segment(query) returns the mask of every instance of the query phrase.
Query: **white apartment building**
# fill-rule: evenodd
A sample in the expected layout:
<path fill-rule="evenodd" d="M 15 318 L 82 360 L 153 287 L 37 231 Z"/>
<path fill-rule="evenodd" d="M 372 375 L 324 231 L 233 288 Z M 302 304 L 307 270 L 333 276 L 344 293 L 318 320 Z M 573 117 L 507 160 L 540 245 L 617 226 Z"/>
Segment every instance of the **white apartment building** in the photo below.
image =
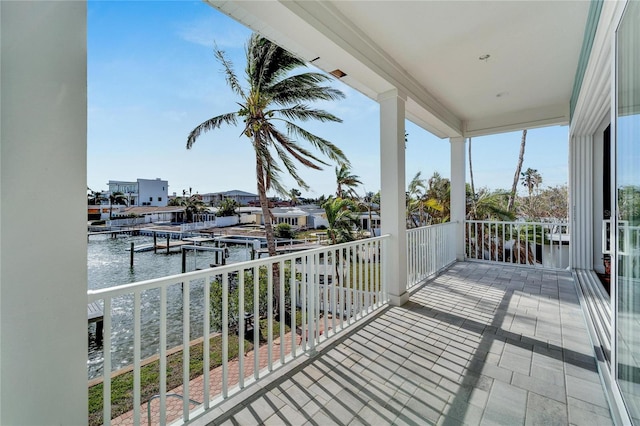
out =
<path fill-rule="evenodd" d="M 130 181 L 120 181 L 110 180 L 108 184 L 109 190 L 109 194 L 116 192 L 121 192 L 127 196 L 128 206 L 145 206 L 162 207 L 167 205 L 168 201 L 168 181 L 158 178 L 154 179 L 138 179 L 134 182 Z"/>

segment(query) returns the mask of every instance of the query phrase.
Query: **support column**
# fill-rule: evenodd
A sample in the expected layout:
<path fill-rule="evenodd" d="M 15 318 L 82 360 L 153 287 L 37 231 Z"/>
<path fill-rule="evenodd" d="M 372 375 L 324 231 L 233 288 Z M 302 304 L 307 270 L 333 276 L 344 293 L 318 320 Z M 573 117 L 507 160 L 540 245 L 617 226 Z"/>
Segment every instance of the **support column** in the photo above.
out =
<path fill-rule="evenodd" d="M 406 97 L 395 89 L 379 96 L 378 100 L 380 104 L 380 127 L 381 206 L 381 228 L 382 234 L 391 234 L 391 239 L 386 244 L 385 273 L 385 279 L 388 284 L 391 305 L 399 306 L 408 301 L 408 294 L 406 290 L 407 274 L 406 233 L 405 156 L 404 136 L 405 132 L 405 109 Z"/>
<path fill-rule="evenodd" d="M 87 109 L 86 1 L 0 1 L 0 236 L 0 424 L 87 424 L 87 300 L 86 131 Z M 55 206 L 63 206 L 63 214 L 56 216 Z"/>
<path fill-rule="evenodd" d="M 569 245 L 570 257 L 570 268 L 593 270 L 593 135 L 583 136 L 572 135 L 569 150 L 569 186 L 570 210 L 569 214 L 570 220 L 570 241 Z"/>
<path fill-rule="evenodd" d="M 450 138 L 451 183 L 450 198 L 450 221 L 456 223 L 455 244 L 456 260 L 463 261 L 465 257 L 465 229 L 466 207 L 466 159 L 465 138 L 459 137 L 455 138 Z"/>

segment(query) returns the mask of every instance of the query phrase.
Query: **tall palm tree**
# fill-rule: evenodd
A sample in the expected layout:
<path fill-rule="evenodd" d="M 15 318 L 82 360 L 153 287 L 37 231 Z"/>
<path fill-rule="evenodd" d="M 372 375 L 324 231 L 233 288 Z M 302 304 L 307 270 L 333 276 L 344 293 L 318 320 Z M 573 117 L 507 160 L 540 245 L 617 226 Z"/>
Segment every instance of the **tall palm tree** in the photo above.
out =
<path fill-rule="evenodd" d="M 524 157 L 526 141 L 527 131 L 525 128 L 522 133 L 519 155 L 518 161 L 512 184 L 512 186 L 507 206 L 507 210 L 510 212 L 514 212 L 517 185 L 521 172 Z"/>
<path fill-rule="evenodd" d="M 262 210 L 269 256 L 276 255 L 275 239 L 267 192 L 273 190 L 285 196 L 287 192 L 280 180 L 283 167 L 302 189 L 310 189 L 297 171 L 296 162 L 310 168 L 320 170 L 322 165 L 329 165 L 295 140 L 300 138 L 332 161 L 348 164 L 348 160 L 340 149 L 332 143 L 301 128 L 294 121 L 318 120 L 322 122 L 342 122 L 339 118 L 328 112 L 308 106 L 306 102 L 337 100 L 344 98 L 344 94 L 339 90 L 323 84 L 329 82 L 331 78 L 323 74 L 312 72 L 293 73 L 299 69 L 305 67 L 305 63 L 290 53 L 257 34 L 252 34 L 246 48 L 247 65 L 245 71 L 246 86 L 243 86 L 233 67 L 223 51 L 215 48 L 215 57 L 222 65 L 228 85 L 237 97 L 238 110 L 208 119 L 193 129 L 187 139 L 186 147 L 190 150 L 201 134 L 219 128 L 224 124 L 235 126 L 241 121 L 242 134 L 249 138 L 255 152 L 255 167 L 257 178 L 257 189 Z M 283 125 L 285 132 L 278 128 L 277 124 Z"/>
<path fill-rule="evenodd" d="M 336 196 L 340 198 L 345 198 L 347 197 L 356 198 L 357 196 L 355 189 L 357 186 L 362 184 L 358 175 L 352 174 L 349 165 L 345 163 L 341 163 L 338 167 L 335 168 L 337 188 L 336 192 Z"/>

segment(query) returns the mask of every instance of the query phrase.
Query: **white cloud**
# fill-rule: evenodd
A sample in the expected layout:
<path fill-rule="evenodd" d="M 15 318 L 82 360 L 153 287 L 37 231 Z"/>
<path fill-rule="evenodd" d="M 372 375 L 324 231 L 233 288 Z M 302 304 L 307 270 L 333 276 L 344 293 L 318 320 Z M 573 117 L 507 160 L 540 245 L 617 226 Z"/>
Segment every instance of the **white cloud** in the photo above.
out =
<path fill-rule="evenodd" d="M 225 23 L 220 19 L 216 17 L 208 17 L 198 19 L 193 21 L 181 23 L 177 25 L 177 35 L 184 40 L 188 42 L 207 47 L 213 47 L 215 42 L 220 49 L 229 48 L 243 48 L 248 38 L 249 30 L 233 25 L 229 25 Z"/>

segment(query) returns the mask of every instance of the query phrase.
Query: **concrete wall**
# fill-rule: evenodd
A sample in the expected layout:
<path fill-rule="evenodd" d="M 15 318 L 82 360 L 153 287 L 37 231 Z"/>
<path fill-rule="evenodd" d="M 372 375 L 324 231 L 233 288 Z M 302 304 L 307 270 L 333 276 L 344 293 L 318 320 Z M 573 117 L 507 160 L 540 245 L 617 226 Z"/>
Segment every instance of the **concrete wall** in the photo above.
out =
<path fill-rule="evenodd" d="M 5 425 L 78 425 L 87 423 L 87 384 L 86 361 L 87 356 L 86 135 L 87 110 L 86 69 L 86 2 L 2 1 L 0 5 L 0 141 L 0 424 Z M 41 211 L 29 207 L 37 194 L 39 204 L 52 205 L 59 204 L 59 191 L 42 191 L 44 181 L 64 189 L 67 212 L 64 233 L 54 226 L 42 226 Z"/>
<path fill-rule="evenodd" d="M 139 196 L 138 205 L 143 205 L 143 203 L 150 203 L 145 205 L 161 207 L 167 206 L 168 200 L 168 181 L 157 179 L 153 180 L 149 179 L 138 179 L 138 189 Z"/>

